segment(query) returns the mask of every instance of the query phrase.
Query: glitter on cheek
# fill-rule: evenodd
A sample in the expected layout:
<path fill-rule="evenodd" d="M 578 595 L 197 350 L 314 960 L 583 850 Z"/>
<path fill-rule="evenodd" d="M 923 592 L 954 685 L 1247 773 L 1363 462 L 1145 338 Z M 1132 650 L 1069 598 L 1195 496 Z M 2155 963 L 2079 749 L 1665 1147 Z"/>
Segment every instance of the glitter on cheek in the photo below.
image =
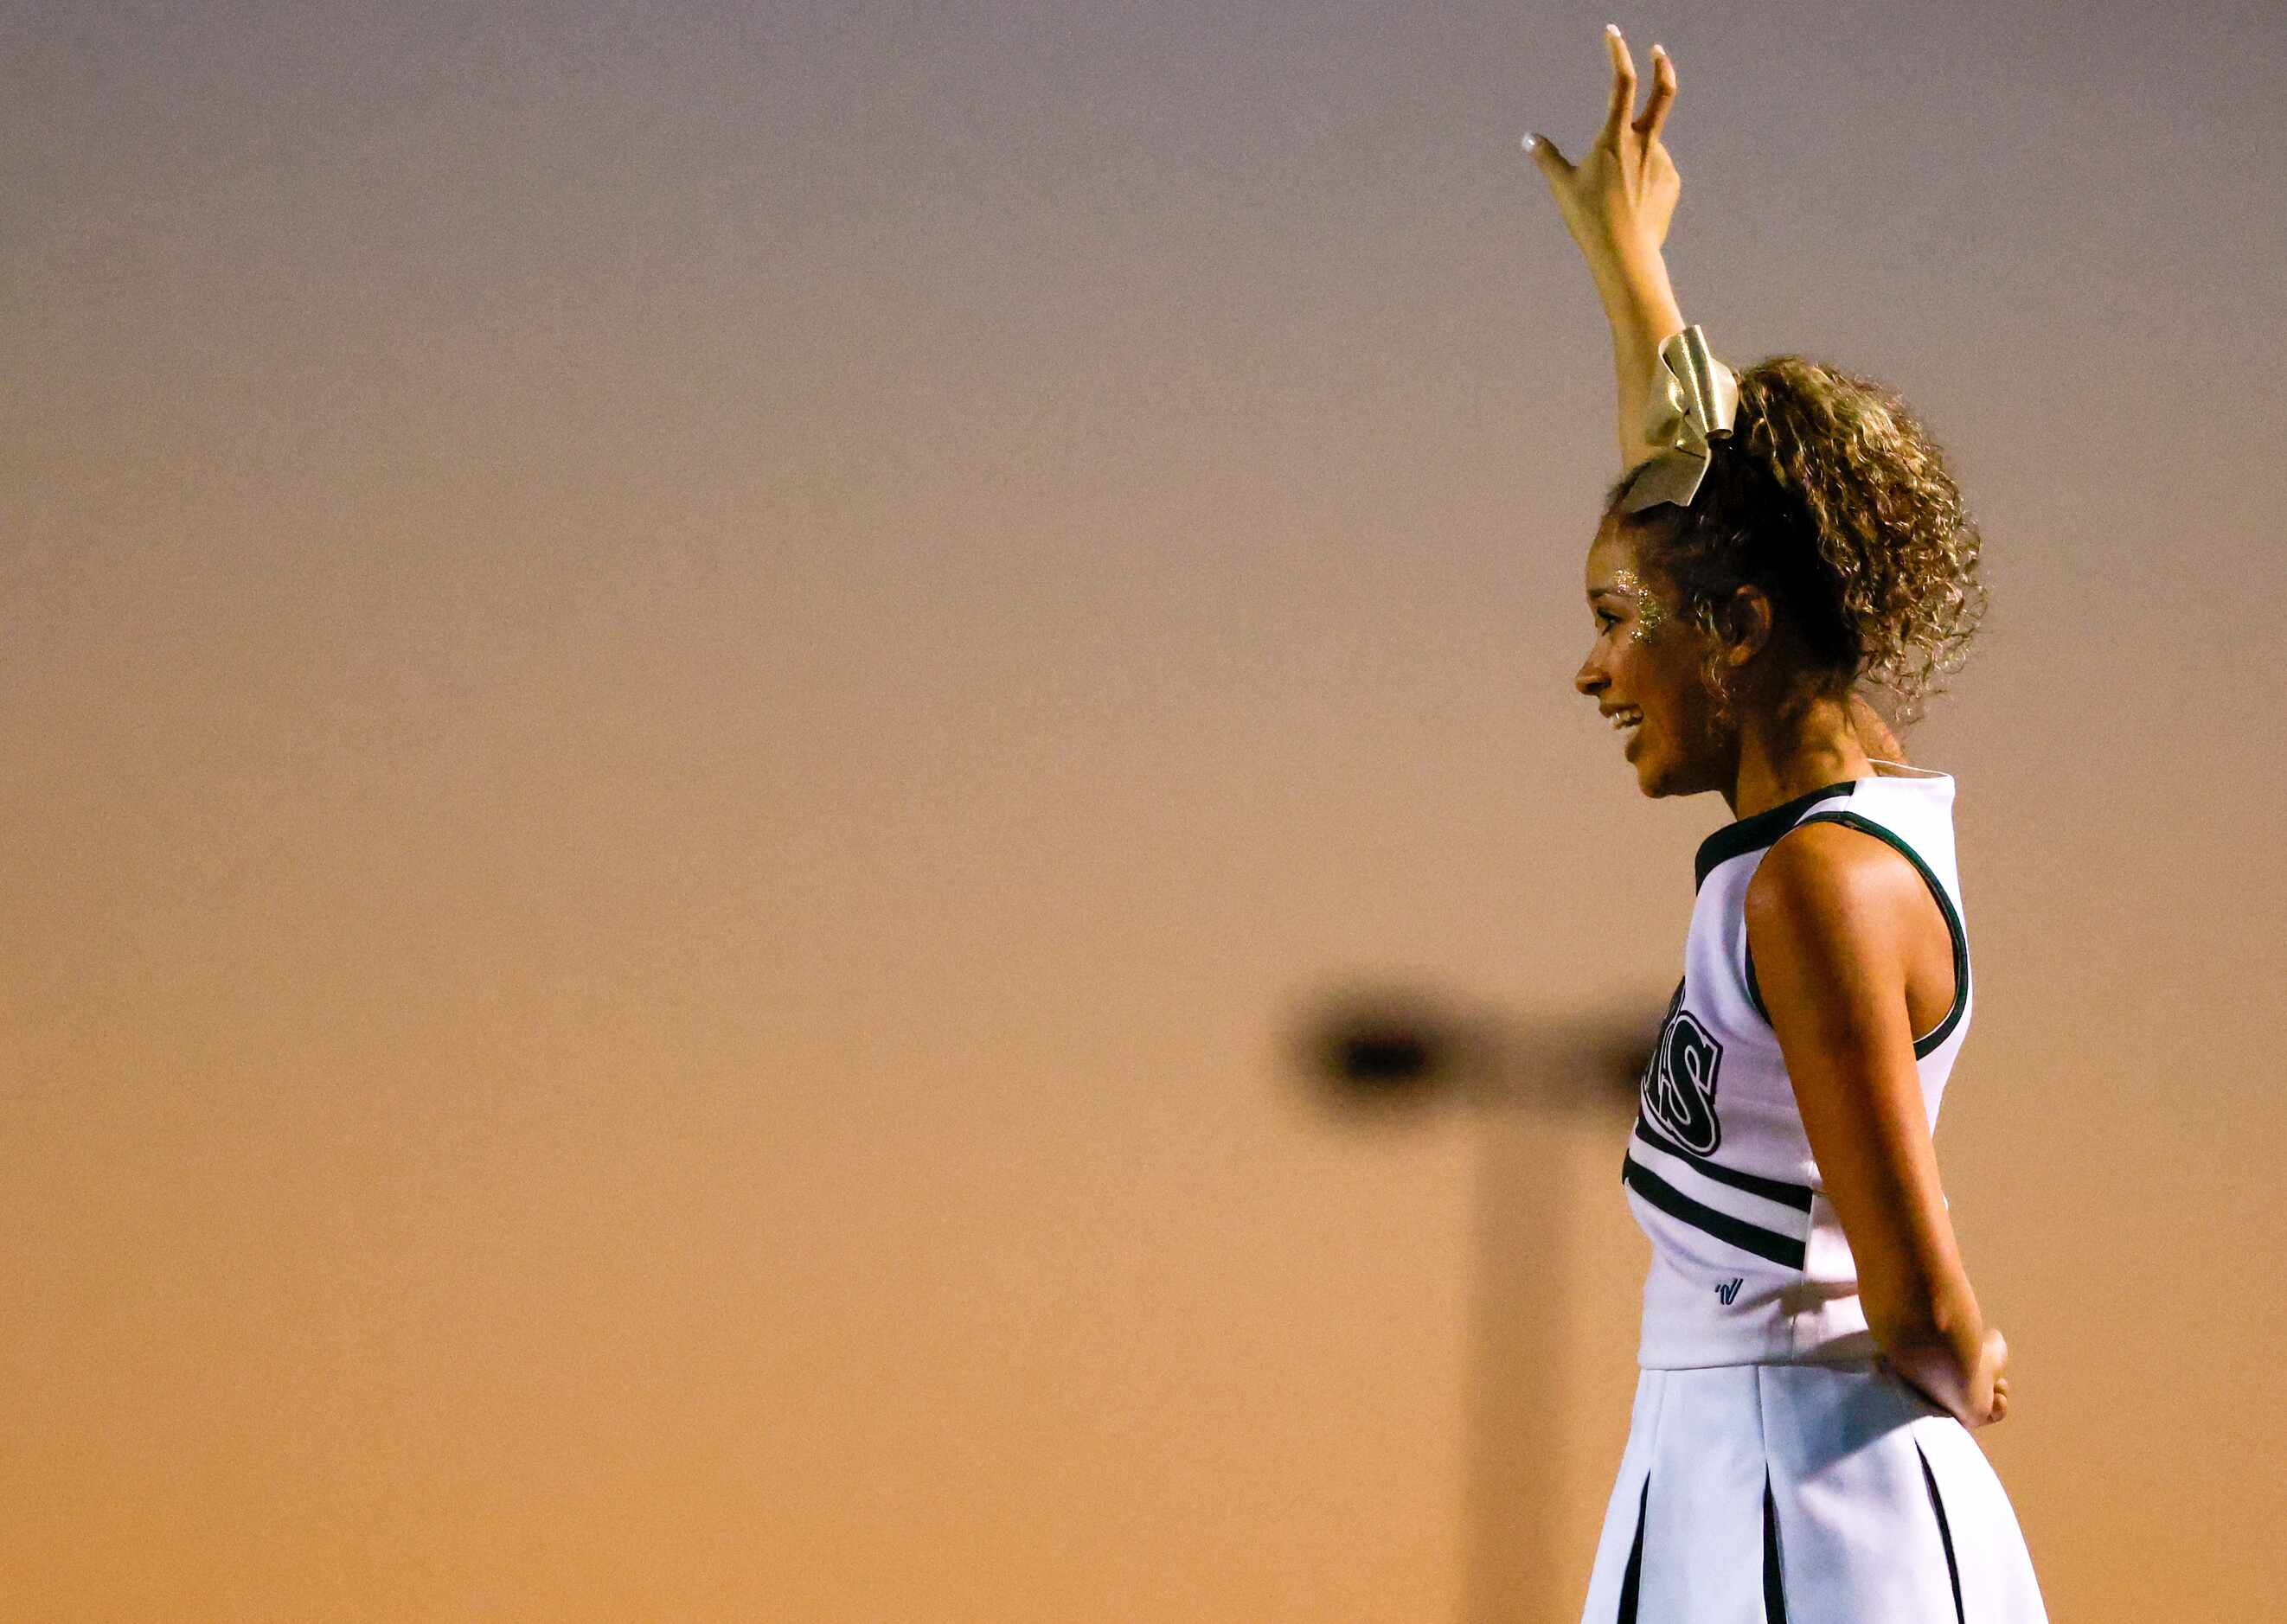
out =
<path fill-rule="evenodd" d="M 1616 572 L 1614 579 L 1616 587 L 1629 595 L 1634 603 L 1636 625 L 1630 635 L 1630 642 L 1642 643 L 1665 625 L 1668 618 L 1665 606 L 1642 577 L 1634 571 L 1623 569 Z"/>

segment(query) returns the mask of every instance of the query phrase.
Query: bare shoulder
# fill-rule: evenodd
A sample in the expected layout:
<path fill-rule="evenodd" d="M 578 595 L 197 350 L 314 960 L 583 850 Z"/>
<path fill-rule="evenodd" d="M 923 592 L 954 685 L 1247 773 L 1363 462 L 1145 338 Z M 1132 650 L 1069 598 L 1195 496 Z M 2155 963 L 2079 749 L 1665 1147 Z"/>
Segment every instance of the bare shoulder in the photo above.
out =
<path fill-rule="evenodd" d="M 1817 956 L 1838 950 L 1856 953 L 1892 942 L 1926 900 L 1926 885 L 1905 855 L 1880 838 L 1833 821 L 1813 821 L 1786 832 L 1766 852 L 1748 886 L 1744 902 L 1748 928 L 1761 958 L 1765 945 L 1792 944 L 1797 951 Z"/>
<path fill-rule="evenodd" d="M 1748 886 L 1747 907 L 1789 911 L 1808 904 L 1873 901 L 1895 889 L 1909 897 L 1921 888 L 1920 879 L 1905 856 L 1886 840 L 1837 821 L 1819 820 L 1804 823 L 1783 835 L 1765 854 Z"/>

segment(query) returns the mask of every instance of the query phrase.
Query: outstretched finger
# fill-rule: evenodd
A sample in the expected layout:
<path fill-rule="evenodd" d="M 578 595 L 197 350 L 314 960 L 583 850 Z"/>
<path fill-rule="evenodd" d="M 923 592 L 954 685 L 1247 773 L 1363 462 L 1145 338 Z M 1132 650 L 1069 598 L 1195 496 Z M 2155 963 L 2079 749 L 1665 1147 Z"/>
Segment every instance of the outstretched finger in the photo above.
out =
<path fill-rule="evenodd" d="M 1662 46 L 1655 43 L 1651 51 L 1654 83 L 1645 111 L 1633 126 L 1648 145 L 1657 142 L 1676 95 L 1677 77 L 1674 63 Z"/>
<path fill-rule="evenodd" d="M 1599 138 L 1616 146 L 1634 112 L 1637 78 L 1628 48 L 1617 25 L 1607 25 L 1605 38 L 1612 61 L 1614 75 L 1607 119 Z"/>
<path fill-rule="evenodd" d="M 1525 135 L 1523 140 L 1524 150 L 1544 174 L 1554 183 L 1570 176 L 1573 167 L 1547 137 L 1533 133 Z"/>

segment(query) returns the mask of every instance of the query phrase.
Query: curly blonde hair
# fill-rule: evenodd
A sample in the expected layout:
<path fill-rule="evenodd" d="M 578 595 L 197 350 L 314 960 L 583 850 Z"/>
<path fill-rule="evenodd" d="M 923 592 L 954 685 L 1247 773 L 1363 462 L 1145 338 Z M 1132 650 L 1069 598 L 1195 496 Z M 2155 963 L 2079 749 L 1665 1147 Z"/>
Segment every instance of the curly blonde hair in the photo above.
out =
<path fill-rule="evenodd" d="M 1767 358 L 1738 375 L 1738 408 L 1730 437 L 1718 439 L 1702 485 L 1688 508 L 1665 504 L 1623 518 L 1648 542 L 1647 559 L 1678 587 L 1681 611 L 1713 635 L 1717 607 L 1744 584 L 1761 587 L 1800 632 L 1823 686 L 1844 689 L 1861 684 L 1887 694 L 1900 726 L 1919 717 L 1924 702 L 1962 662 L 1988 598 L 1977 574 L 1982 540 L 1939 448 L 1900 397 L 1882 385 L 1791 354 Z M 1616 514 L 1629 481 L 1625 477 L 1610 493 L 1606 511 Z"/>

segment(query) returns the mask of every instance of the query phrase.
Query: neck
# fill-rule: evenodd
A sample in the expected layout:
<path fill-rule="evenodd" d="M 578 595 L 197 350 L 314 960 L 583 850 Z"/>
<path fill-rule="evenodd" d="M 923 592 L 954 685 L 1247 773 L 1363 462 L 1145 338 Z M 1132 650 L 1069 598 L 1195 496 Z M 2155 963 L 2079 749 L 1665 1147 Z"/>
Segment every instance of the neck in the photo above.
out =
<path fill-rule="evenodd" d="M 1816 698 L 1800 706 L 1755 717 L 1741 731 L 1737 774 L 1726 797 L 1736 817 L 1747 817 L 1832 784 L 1872 776 L 1870 760 L 1855 728 L 1847 696 Z"/>

